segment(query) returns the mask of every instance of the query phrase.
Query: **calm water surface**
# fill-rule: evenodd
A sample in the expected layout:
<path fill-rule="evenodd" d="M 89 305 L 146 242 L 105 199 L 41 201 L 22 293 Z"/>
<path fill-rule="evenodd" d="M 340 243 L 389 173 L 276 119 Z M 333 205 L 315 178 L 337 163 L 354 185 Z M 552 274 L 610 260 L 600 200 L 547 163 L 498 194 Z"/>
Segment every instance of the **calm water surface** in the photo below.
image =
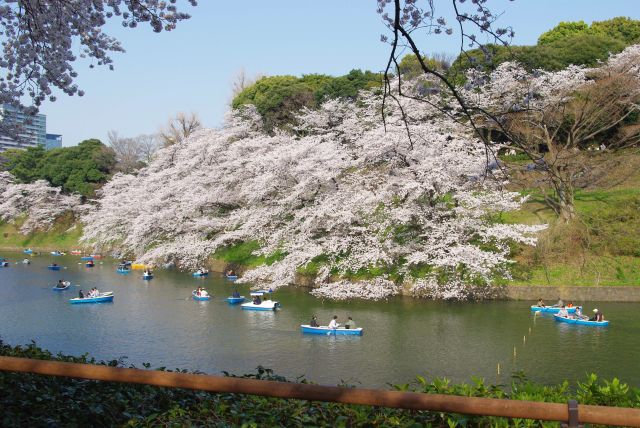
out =
<path fill-rule="evenodd" d="M 157 271 L 154 280 L 143 281 L 139 270 L 127 275 L 116 274 L 114 260 L 97 261 L 94 268 L 85 268 L 77 256 L 54 257 L 47 255 L 32 257 L 32 265 L 13 264 L 8 268 L 0 268 L 0 339 L 14 345 L 28 343 L 32 340 L 51 351 L 72 354 L 88 353 L 100 359 L 109 359 L 126 356 L 129 363 L 137 365 L 147 361 L 154 367 L 183 368 L 215 374 L 225 371 L 240 374 L 251 372 L 260 364 L 291 379 L 301 376 L 322 384 L 336 384 L 342 381 L 363 386 L 385 386 L 389 383 L 408 383 L 417 375 L 447 377 L 457 382 L 470 381 L 472 376 L 484 377 L 488 382 L 507 382 L 512 371 L 523 370 L 530 378 L 547 383 L 580 379 L 590 371 L 608 378 L 616 376 L 636 386 L 640 386 L 640 304 L 580 302 L 590 309 L 597 306 L 612 323 L 607 329 L 556 323 L 550 316 L 536 316 L 529 311 L 530 302 L 446 303 L 396 298 L 382 302 L 336 302 L 319 300 L 298 289 L 278 290 L 273 297 L 283 305 L 277 313 L 244 311 L 238 306 L 229 306 L 224 299 L 233 291 L 234 285 L 217 273 L 206 279 L 193 278 L 188 274 L 175 271 Z M 363 337 L 332 337 L 300 334 L 299 325 L 308 322 L 313 313 L 325 325 L 335 313 L 343 322 L 349 314 L 366 331 Z M 115 291 L 114 303 L 71 305 L 67 300 L 78 295 L 76 285 L 65 292 L 53 292 L 51 288 L 61 277 L 87 290 L 95 286 L 102 291 Z M 189 295 L 197 286 L 205 286 L 214 297 L 208 302 L 194 302 Z M 57 272 L 45 269 L 52 261 L 64 266 L 64 270 Z M 23 258 L 22 254 L 2 253 L 14 262 Z M 241 294 L 248 295 L 249 286 L 237 286 Z"/>

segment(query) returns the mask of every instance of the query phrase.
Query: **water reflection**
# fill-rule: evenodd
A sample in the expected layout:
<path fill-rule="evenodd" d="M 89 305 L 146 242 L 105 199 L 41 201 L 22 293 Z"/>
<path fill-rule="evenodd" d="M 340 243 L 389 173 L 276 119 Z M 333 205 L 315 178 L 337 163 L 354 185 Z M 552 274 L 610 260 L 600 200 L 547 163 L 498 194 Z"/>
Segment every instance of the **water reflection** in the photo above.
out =
<path fill-rule="evenodd" d="M 225 299 L 236 288 L 247 297 L 249 289 L 244 285 L 235 285 L 213 274 L 208 278 L 193 278 L 189 274 L 172 271 L 157 271 L 153 281 L 143 281 L 137 270 L 128 275 L 116 274 L 116 261 L 104 260 L 89 270 L 72 257 L 56 257 L 56 262 L 68 266 L 63 272 L 48 271 L 46 267 L 54 257 L 33 257 L 33 265 L 13 265 L 0 271 L 0 337 L 9 343 L 22 344 L 34 339 L 44 348 L 74 354 L 89 353 L 99 358 L 126 356 L 135 365 L 148 361 L 154 366 L 178 367 L 218 373 L 224 370 L 234 373 L 247 373 L 262 365 L 290 378 L 305 375 L 307 379 L 326 384 L 347 383 L 371 386 L 410 382 L 416 375 L 445 376 L 455 381 L 470 381 L 472 375 L 483 377 L 489 382 L 506 382 L 513 371 L 523 369 L 531 378 L 544 382 L 581 379 L 588 371 L 597 371 L 603 378 L 617 376 L 631 383 L 640 384 L 640 369 L 636 361 L 640 353 L 638 304 L 597 303 L 613 324 L 606 329 L 558 323 L 550 316 L 529 311 L 530 302 L 488 302 L 476 304 L 461 304 L 418 301 L 400 297 L 381 302 L 334 302 L 317 300 L 299 288 L 277 291 L 273 297 L 282 303 L 284 309 L 274 312 L 247 311 L 236 305 L 228 305 Z M 327 324 L 335 313 L 343 324 L 349 315 L 366 330 L 363 336 L 338 336 L 302 335 L 298 325 L 307 323 L 315 313 L 320 324 Z M 91 305 L 69 305 L 68 299 L 76 296 L 79 288 L 88 290 L 94 287 L 115 293 L 114 303 Z M 199 286 L 205 286 L 214 297 L 209 301 L 194 301 L 190 293 Z M 68 291 L 56 292 L 49 289 L 62 277 L 75 285 Z"/>

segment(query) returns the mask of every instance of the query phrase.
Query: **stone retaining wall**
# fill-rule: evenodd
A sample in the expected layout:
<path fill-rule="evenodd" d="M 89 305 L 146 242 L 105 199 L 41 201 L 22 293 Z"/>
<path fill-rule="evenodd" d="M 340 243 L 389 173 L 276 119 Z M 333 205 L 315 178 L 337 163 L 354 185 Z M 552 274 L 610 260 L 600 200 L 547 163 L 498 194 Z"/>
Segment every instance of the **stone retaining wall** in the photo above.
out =
<path fill-rule="evenodd" d="M 576 303 L 588 302 L 592 301 L 599 302 L 640 302 L 640 286 L 636 287 L 630 286 L 565 286 L 561 287 L 555 286 L 507 286 L 505 292 L 505 298 L 511 300 L 525 300 L 536 301 L 541 298 L 550 303 L 554 303 L 559 298 L 565 301 L 572 301 Z"/>

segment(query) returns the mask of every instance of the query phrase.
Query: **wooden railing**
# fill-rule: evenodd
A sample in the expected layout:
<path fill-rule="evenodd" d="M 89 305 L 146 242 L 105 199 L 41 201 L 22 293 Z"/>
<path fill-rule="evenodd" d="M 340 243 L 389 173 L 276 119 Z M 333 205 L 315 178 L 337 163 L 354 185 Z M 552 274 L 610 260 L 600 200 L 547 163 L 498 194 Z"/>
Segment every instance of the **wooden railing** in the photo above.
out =
<path fill-rule="evenodd" d="M 433 394 L 324 386 L 229 377 L 110 367 L 104 366 L 9 357 L 0 357 L 0 371 L 20 372 L 114 382 L 142 384 L 164 387 L 190 389 L 221 393 L 233 393 L 292 399 L 332 402 L 440 412 L 566 422 L 570 427 L 585 423 L 618 426 L 640 426 L 640 409 L 609 407 L 577 404 L 574 400 L 565 404 Z"/>

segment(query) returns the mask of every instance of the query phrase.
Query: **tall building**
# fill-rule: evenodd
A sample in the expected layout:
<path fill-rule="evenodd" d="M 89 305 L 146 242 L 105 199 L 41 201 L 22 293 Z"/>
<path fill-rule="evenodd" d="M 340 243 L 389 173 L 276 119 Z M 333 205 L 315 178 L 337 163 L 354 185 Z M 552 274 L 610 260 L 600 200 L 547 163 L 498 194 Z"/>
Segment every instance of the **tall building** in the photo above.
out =
<path fill-rule="evenodd" d="M 61 148 L 62 146 L 62 135 L 56 134 L 46 134 L 46 150 L 50 150 L 56 148 Z"/>
<path fill-rule="evenodd" d="M 52 141 L 48 142 L 46 128 L 46 115 L 42 114 L 38 114 L 34 116 L 27 115 L 13 106 L 3 103 L 0 107 L 0 121 L 5 122 L 10 125 L 15 123 L 23 126 L 20 134 L 22 141 L 18 141 L 10 136 L 0 134 L 0 152 L 10 149 L 33 147 L 40 145 L 48 149 L 50 144 L 54 147 L 60 147 L 62 139 L 60 135 L 52 134 Z"/>

